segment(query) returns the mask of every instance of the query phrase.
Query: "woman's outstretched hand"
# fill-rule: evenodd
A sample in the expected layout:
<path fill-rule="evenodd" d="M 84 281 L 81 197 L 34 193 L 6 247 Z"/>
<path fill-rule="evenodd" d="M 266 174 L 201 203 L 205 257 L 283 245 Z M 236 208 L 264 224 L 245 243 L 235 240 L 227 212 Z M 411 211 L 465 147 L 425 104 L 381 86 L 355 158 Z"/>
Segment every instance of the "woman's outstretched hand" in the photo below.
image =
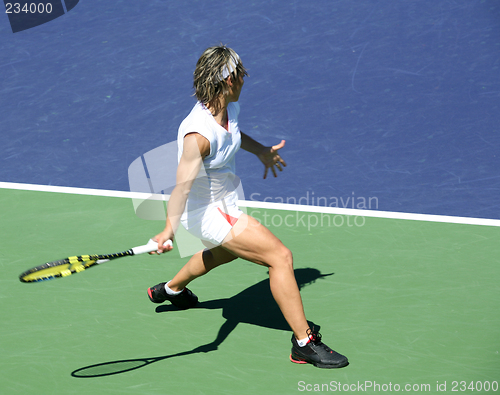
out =
<path fill-rule="evenodd" d="M 277 177 L 276 168 L 281 172 L 285 166 L 286 168 L 286 162 L 282 159 L 278 153 L 279 150 L 285 146 L 285 140 L 282 140 L 280 143 L 271 147 L 267 147 L 262 153 L 258 155 L 259 158 L 265 167 L 264 176 L 263 178 L 266 179 L 269 168 L 272 172 L 275 178 Z"/>

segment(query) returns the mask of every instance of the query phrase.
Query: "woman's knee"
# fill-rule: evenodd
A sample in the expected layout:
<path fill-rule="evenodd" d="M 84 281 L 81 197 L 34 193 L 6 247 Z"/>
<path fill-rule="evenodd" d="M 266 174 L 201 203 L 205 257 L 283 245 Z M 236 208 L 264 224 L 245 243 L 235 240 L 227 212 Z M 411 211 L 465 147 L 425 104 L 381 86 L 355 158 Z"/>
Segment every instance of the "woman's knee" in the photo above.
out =
<path fill-rule="evenodd" d="M 284 268 L 293 270 L 293 255 L 290 249 L 283 245 L 279 246 L 281 247 L 275 250 L 275 256 L 271 264 L 272 267 L 277 268 Z"/>

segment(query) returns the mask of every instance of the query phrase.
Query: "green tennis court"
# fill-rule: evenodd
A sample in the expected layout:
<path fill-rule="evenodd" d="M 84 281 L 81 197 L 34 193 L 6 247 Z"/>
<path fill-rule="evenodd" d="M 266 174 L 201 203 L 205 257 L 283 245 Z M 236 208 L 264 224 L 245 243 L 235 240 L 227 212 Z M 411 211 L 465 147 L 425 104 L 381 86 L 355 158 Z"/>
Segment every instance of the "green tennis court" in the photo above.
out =
<path fill-rule="evenodd" d="M 170 278 L 186 260 L 175 250 L 164 256 L 137 256 L 110 262 L 65 279 L 32 284 L 19 283 L 18 274 L 43 262 L 78 254 L 116 252 L 142 244 L 163 227 L 163 223 L 136 218 L 130 199 L 57 193 L 0 189 L 2 236 L 0 305 L 2 327 L 0 381 L 1 394 L 286 394 L 320 392 L 438 392 L 496 392 L 500 381 L 500 248 L 498 227 L 363 217 L 357 219 L 316 213 L 316 226 L 308 226 L 297 212 L 248 208 L 248 212 L 263 220 L 294 252 L 296 271 L 308 319 L 320 325 L 325 343 L 349 357 L 350 365 L 337 371 L 293 364 L 288 360 L 291 334 L 269 292 L 266 269 L 240 260 L 219 268 L 190 286 L 200 299 L 199 307 L 184 312 L 151 303 L 146 294 L 147 287 Z"/>

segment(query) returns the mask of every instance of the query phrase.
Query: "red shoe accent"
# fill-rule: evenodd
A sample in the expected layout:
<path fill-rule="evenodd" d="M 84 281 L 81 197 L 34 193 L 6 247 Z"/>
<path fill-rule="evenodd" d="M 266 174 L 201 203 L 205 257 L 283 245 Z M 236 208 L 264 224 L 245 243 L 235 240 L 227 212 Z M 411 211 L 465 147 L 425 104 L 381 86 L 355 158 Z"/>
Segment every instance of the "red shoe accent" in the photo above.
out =
<path fill-rule="evenodd" d="M 294 363 L 301 364 L 307 364 L 307 362 L 302 360 L 297 360 L 293 359 L 292 354 L 290 354 L 290 361 Z"/>

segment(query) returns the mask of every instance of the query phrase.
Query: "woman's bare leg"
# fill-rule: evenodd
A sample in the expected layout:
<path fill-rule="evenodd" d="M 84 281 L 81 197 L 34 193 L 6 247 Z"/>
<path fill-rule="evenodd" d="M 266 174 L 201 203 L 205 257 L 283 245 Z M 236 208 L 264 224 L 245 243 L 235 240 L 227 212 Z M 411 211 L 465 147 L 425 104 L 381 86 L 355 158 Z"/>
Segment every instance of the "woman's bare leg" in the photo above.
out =
<path fill-rule="evenodd" d="M 206 249 L 195 254 L 191 258 L 169 283 L 169 288 L 175 291 L 179 291 L 186 287 L 189 283 L 198 277 L 204 275 L 214 268 L 225 263 L 227 263 L 237 258 L 230 252 L 219 246 L 210 249 Z"/>
<path fill-rule="evenodd" d="M 305 316 L 301 297 L 294 274 L 292 253 L 272 232 L 252 217 L 243 214 L 233 228 L 234 232 L 221 246 L 233 255 L 264 266 L 269 268 L 270 285 L 273 296 L 297 339 L 307 338 L 306 332 L 309 327 Z"/>

